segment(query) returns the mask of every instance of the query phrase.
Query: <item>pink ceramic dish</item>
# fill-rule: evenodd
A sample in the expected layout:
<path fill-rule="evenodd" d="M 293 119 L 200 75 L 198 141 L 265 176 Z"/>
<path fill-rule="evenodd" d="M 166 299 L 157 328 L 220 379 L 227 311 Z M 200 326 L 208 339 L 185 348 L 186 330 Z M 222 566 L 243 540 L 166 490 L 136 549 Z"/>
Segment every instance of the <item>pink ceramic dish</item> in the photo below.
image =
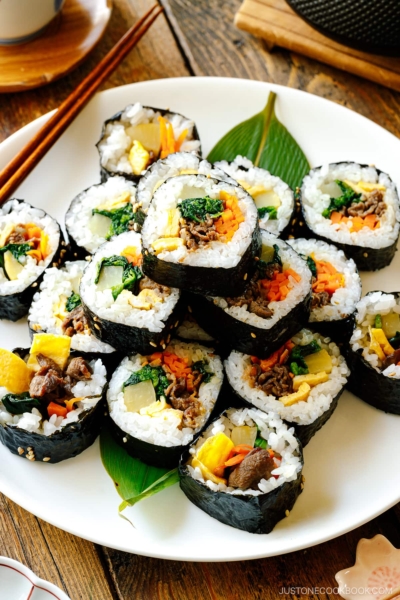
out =
<path fill-rule="evenodd" d="M 54 585 L 39 578 L 29 569 L 17 561 L 4 557 L 0 557 L 0 600 L 70 600 L 66 594 Z"/>

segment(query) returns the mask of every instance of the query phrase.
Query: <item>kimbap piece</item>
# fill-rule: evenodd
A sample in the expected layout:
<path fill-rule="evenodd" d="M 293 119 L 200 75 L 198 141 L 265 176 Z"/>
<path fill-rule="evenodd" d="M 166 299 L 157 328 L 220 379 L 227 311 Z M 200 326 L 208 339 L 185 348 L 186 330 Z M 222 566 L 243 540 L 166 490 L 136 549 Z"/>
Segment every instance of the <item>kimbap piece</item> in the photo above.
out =
<path fill-rule="evenodd" d="M 246 355 L 233 351 L 225 362 L 225 368 L 228 381 L 234 393 L 239 400 L 249 406 L 254 406 L 266 412 L 274 411 L 293 428 L 304 447 L 331 416 L 343 391 L 349 372 L 347 365 L 336 344 L 316 333 L 303 329 L 284 344 L 267 359 Z"/>
<path fill-rule="evenodd" d="M 201 149 L 199 136 L 194 122 L 183 115 L 166 110 L 143 106 L 139 102 L 129 106 L 106 121 L 103 127 L 101 138 L 97 145 L 100 158 L 101 174 L 102 182 L 111 176 L 120 175 L 137 182 L 143 172 L 154 162 L 178 151 L 200 153 Z"/>
<path fill-rule="evenodd" d="M 63 336 L 56 336 L 49 334 L 36 334 L 30 350 L 20 351 L 21 356 L 0 348 L 0 440 L 11 452 L 29 460 L 56 463 L 79 454 L 93 443 L 99 433 L 104 411 L 105 390 L 107 381 L 105 367 L 100 359 L 90 359 L 87 354 L 84 359 L 79 352 L 70 352 L 71 337 Z"/>
<path fill-rule="evenodd" d="M 260 227 L 276 235 L 283 237 L 287 236 L 295 208 L 294 194 L 290 187 L 278 177 L 271 175 L 267 170 L 254 166 L 252 162 L 248 159 L 239 155 L 230 164 L 226 161 L 217 162 L 214 166 L 223 170 L 230 176 L 236 180 L 254 198 L 258 213 Z"/>
<path fill-rule="evenodd" d="M 7 202 L 0 210 L 0 319 L 7 319 L 16 321 L 27 314 L 31 301 L 45 269 L 50 265 L 59 266 L 66 252 L 65 245 L 59 225 L 55 220 L 42 210 L 34 207 L 20 200 L 13 199 Z"/>
<path fill-rule="evenodd" d="M 94 255 L 85 270 L 81 280 L 80 289 L 81 302 L 91 330 L 98 339 L 125 354 L 129 352 L 138 352 L 146 354 L 165 347 L 180 322 L 183 308 L 180 291 L 156 283 L 142 273 L 142 252 L 141 237 L 139 233 L 132 231 L 121 234 L 111 241 L 104 244 Z"/>
<path fill-rule="evenodd" d="M 87 261 L 76 261 L 72 262 L 66 262 L 63 268 L 51 268 L 46 271 L 39 291 L 35 295 L 27 317 L 31 334 L 38 333 L 49 333 L 59 335 L 68 335 L 71 339 L 71 349 L 94 354 L 108 354 L 115 353 L 114 348 L 98 339 L 91 330 L 83 309 L 79 293 L 79 288 L 82 275 L 87 265 Z"/>
<path fill-rule="evenodd" d="M 154 193 L 142 231 L 144 252 L 143 271 L 150 277 L 161 284 L 181 288 L 193 292 L 214 295 L 234 295 L 242 293 L 246 283 L 246 279 L 251 276 L 254 269 L 254 257 L 259 255 L 260 239 L 256 207 L 250 195 L 241 187 L 202 175 L 181 175 L 165 181 Z"/>
<path fill-rule="evenodd" d="M 245 289 L 241 295 L 220 297 L 215 298 L 192 294 L 189 301 L 193 315 L 205 331 L 229 346 L 247 354 L 253 354 L 265 358 L 280 347 L 292 335 L 308 322 L 310 311 L 311 285 L 311 272 L 305 260 L 298 255 L 288 244 L 262 229 L 262 247 L 261 258 L 255 261 L 256 268 L 254 274 L 248 278 Z"/>
<path fill-rule="evenodd" d="M 328 242 L 332 242 L 344 251 L 346 255 L 354 260 L 360 270 L 371 271 L 383 268 L 391 263 L 395 253 L 399 232 L 400 211 L 398 194 L 395 185 L 387 174 L 373 167 L 346 162 L 326 165 L 312 170 L 303 180 L 300 197 L 304 221 L 303 230 L 298 230 L 303 237 L 316 237 Z"/>
<path fill-rule="evenodd" d="M 343 251 L 332 245 L 313 239 L 292 239 L 287 241 L 294 250 L 306 259 L 313 276 L 312 281 L 312 289 L 311 310 L 309 324 L 313 329 L 324 335 L 340 342 L 348 341 L 353 331 L 355 306 L 361 297 L 361 280 L 356 265 L 352 259 L 347 259 Z"/>
<path fill-rule="evenodd" d="M 235 180 L 224 171 L 215 165 L 211 165 L 208 161 L 190 152 L 176 152 L 151 164 L 145 173 L 140 179 L 138 184 L 137 193 L 138 200 L 142 205 L 144 209 L 148 208 L 154 193 L 160 185 L 170 178 L 186 174 L 196 174 L 203 175 L 235 184 Z"/>
<path fill-rule="evenodd" d="M 94 185 L 79 194 L 72 202 L 66 214 L 65 223 L 71 248 L 73 259 L 83 259 L 87 256 L 92 254 L 105 242 L 115 235 L 131 230 L 140 230 L 145 215 L 136 199 L 136 187 L 132 182 L 122 177 L 116 176 L 101 184 Z"/>
<path fill-rule="evenodd" d="M 107 395 L 110 418 L 111 431 L 119 443 L 132 455 L 150 464 L 162 467 L 172 468 L 178 465 L 179 457 L 192 441 L 195 435 L 203 428 L 215 406 L 223 380 L 222 362 L 212 349 L 196 344 L 189 344 L 175 340 L 170 343 L 163 352 L 155 352 L 148 356 L 137 354 L 124 358 L 112 377 Z"/>
<path fill-rule="evenodd" d="M 220 522 L 251 533 L 270 533 L 280 520 L 289 515 L 303 487 L 302 480 L 303 455 L 301 445 L 293 432 L 275 413 L 270 412 L 266 413 L 256 409 L 241 408 L 243 409 L 229 409 L 213 422 L 182 457 L 179 469 L 181 489 L 195 505 Z"/>
<path fill-rule="evenodd" d="M 355 328 L 349 344 L 349 350 L 347 358 L 351 372 L 348 389 L 357 396 L 369 404 L 383 411 L 400 415 L 400 292 L 387 293 L 376 291 L 367 294 L 357 305 Z"/>

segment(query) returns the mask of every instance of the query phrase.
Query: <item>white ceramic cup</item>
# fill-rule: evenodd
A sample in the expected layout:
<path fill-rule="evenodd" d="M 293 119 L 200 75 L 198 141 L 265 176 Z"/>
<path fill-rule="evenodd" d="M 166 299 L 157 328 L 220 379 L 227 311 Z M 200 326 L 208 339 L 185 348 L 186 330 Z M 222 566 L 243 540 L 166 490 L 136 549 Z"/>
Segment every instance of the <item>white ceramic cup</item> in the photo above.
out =
<path fill-rule="evenodd" d="M 0 44 L 6 45 L 24 43 L 39 35 L 61 9 L 65 0 L 0 0 Z"/>

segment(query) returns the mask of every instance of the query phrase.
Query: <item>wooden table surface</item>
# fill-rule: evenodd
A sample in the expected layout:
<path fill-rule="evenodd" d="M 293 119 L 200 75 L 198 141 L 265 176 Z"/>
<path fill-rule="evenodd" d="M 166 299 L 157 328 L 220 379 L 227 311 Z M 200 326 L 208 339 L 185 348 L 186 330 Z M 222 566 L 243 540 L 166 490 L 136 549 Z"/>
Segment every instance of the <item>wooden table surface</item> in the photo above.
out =
<path fill-rule="evenodd" d="M 56 584 L 74 600 L 130 600 L 134 599 L 185 600 L 263 600 L 280 597 L 328 598 L 335 595 L 335 572 L 353 564 L 357 542 L 360 538 L 382 533 L 400 548 L 400 504 L 371 522 L 337 539 L 307 550 L 272 558 L 236 563 L 189 563 L 161 560 L 132 555 L 95 545 L 66 533 L 35 517 L 0 494 L 0 554 L 21 561 L 41 577 Z M 351 108 L 378 123 L 396 135 L 400 136 L 400 94 L 295 54 L 276 49 L 270 53 L 262 42 L 236 29 L 233 25 L 233 18 L 241 0 L 160 0 L 166 10 L 145 37 L 104 86 L 105 89 L 137 81 L 177 76 L 200 75 L 239 77 L 273 82 L 307 91 Z M 83 65 L 66 78 L 42 88 L 27 92 L 0 95 L 0 141 L 27 123 L 57 106 L 112 46 L 132 23 L 152 4 L 154 0 L 115 0 L 113 14 L 105 36 Z"/>

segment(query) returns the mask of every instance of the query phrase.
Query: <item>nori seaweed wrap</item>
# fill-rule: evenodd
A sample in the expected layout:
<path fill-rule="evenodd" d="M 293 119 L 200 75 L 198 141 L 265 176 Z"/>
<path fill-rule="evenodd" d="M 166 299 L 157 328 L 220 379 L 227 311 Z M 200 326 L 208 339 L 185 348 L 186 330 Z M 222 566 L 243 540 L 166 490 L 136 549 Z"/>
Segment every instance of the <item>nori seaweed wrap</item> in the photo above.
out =
<path fill-rule="evenodd" d="M 96 337 L 124 354 L 134 352 L 149 354 L 158 349 L 162 350 L 170 340 L 183 315 L 184 309 L 180 291 L 156 283 L 143 274 L 141 266 L 142 262 L 141 235 L 132 231 L 122 234 L 101 246 L 89 263 L 82 277 L 80 288 L 80 296 L 89 327 Z"/>
<path fill-rule="evenodd" d="M 127 107 L 114 115 L 104 123 L 100 140 L 96 145 L 100 156 L 100 164 L 101 182 L 105 181 L 111 176 L 120 175 L 135 182 L 137 182 L 144 171 L 155 161 L 178 151 L 201 153 L 200 139 L 195 123 L 187 117 L 167 110 L 144 106 L 137 102 Z"/>
<path fill-rule="evenodd" d="M 395 414 L 400 414 L 400 292 L 388 293 L 377 291 L 368 293 L 357 305 L 355 329 L 349 343 L 349 347 L 346 356 L 351 372 L 348 384 L 348 389 L 364 401 L 378 409 Z"/>
<path fill-rule="evenodd" d="M 27 314 L 32 298 L 40 283 L 45 269 L 49 266 L 59 266 L 63 260 L 66 253 L 65 243 L 58 223 L 44 211 L 33 207 L 22 200 L 12 199 L 0 208 L 0 319 L 8 319 L 12 321 L 16 321 Z"/>
<path fill-rule="evenodd" d="M 115 439 L 129 454 L 155 466 L 173 468 L 177 466 L 182 453 L 202 429 L 213 412 L 220 409 L 216 407 L 223 379 L 222 363 L 212 348 L 207 348 L 198 344 L 189 344 L 174 339 L 163 352 L 156 352 L 148 356 L 137 354 L 124 358 L 112 377 L 107 395 L 110 418 L 110 430 Z"/>
<path fill-rule="evenodd" d="M 346 257 L 343 251 L 330 244 L 314 239 L 292 239 L 287 242 L 306 260 L 312 273 L 312 289 L 311 310 L 309 322 L 310 327 L 324 336 L 331 338 L 338 343 L 348 342 L 353 331 L 355 307 L 361 296 L 361 280 L 356 265 L 353 260 Z"/>
<path fill-rule="evenodd" d="M 227 174 L 235 179 L 243 188 L 247 190 L 254 199 L 258 212 L 260 228 L 268 231 L 282 238 L 286 239 L 290 231 L 291 222 L 295 209 L 294 193 L 288 185 L 278 177 L 273 175 L 265 169 L 259 167 L 255 167 L 249 159 L 239 155 L 230 164 L 226 161 L 217 162 L 214 166 L 224 170 Z"/>
<path fill-rule="evenodd" d="M 337 405 L 338 400 L 346 384 L 349 370 L 336 344 L 316 333 L 304 329 L 289 340 L 267 359 L 246 355 L 233 351 L 224 363 L 228 382 L 238 405 L 254 406 L 266 412 L 274 411 L 293 428 L 304 447 L 311 438 L 329 419 Z"/>
<path fill-rule="evenodd" d="M 179 468 L 181 488 L 190 501 L 212 517 L 228 525 L 252 533 L 269 533 L 282 518 L 288 517 L 303 487 L 302 478 L 303 457 L 301 444 L 292 432 L 275 413 L 265 413 L 254 408 L 231 409 L 215 420 L 182 457 Z"/>
<path fill-rule="evenodd" d="M 310 311 L 311 287 L 311 272 L 305 261 L 286 243 L 267 231 L 261 230 L 262 244 L 261 258 L 256 257 L 255 262 L 256 268 L 254 274 L 248 278 L 245 289 L 240 296 L 214 298 L 192 294 L 188 300 L 193 315 L 203 329 L 228 346 L 247 354 L 254 354 L 262 358 L 267 357 L 278 348 L 308 322 Z"/>
<path fill-rule="evenodd" d="M 130 181 L 122 177 L 116 176 L 101 184 L 94 185 L 80 193 L 72 200 L 65 217 L 65 224 L 69 240 L 71 254 L 74 259 L 84 259 L 96 252 L 103 243 L 114 236 L 130 230 L 139 231 L 143 222 L 145 215 L 136 200 L 136 186 Z"/>
<path fill-rule="evenodd" d="M 99 433 L 105 410 L 106 370 L 101 360 L 79 352 L 69 352 L 70 339 L 64 336 L 54 336 L 50 334 L 40 334 L 35 336 L 31 350 L 19 350 L 12 353 L 0 349 L 0 360 L 3 364 L 7 363 L 9 372 L 5 374 L 4 369 L 0 377 L 0 441 L 13 453 L 29 460 L 56 463 L 78 455 L 94 442 Z"/>
<path fill-rule="evenodd" d="M 371 271 L 381 269 L 390 264 L 395 254 L 399 233 L 400 211 L 398 193 L 395 185 L 387 174 L 374 167 L 347 162 L 341 162 L 315 168 L 304 178 L 300 192 L 302 216 L 298 223 L 296 237 L 311 237 L 333 243 L 344 251 L 346 255 L 354 260 L 360 270 Z"/>
<path fill-rule="evenodd" d="M 250 195 L 239 186 L 201 175 L 181 175 L 165 181 L 155 192 L 142 230 L 144 254 L 143 270 L 146 275 L 161 284 L 181 288 L 188 291 L 213 295 L 236 295 L 242 293 L 246 283 L 246 279 L 251 276 L 255 268 L 254 257 L 259 255 L 260 247 L 260 238 L 256 206 Z"/>

